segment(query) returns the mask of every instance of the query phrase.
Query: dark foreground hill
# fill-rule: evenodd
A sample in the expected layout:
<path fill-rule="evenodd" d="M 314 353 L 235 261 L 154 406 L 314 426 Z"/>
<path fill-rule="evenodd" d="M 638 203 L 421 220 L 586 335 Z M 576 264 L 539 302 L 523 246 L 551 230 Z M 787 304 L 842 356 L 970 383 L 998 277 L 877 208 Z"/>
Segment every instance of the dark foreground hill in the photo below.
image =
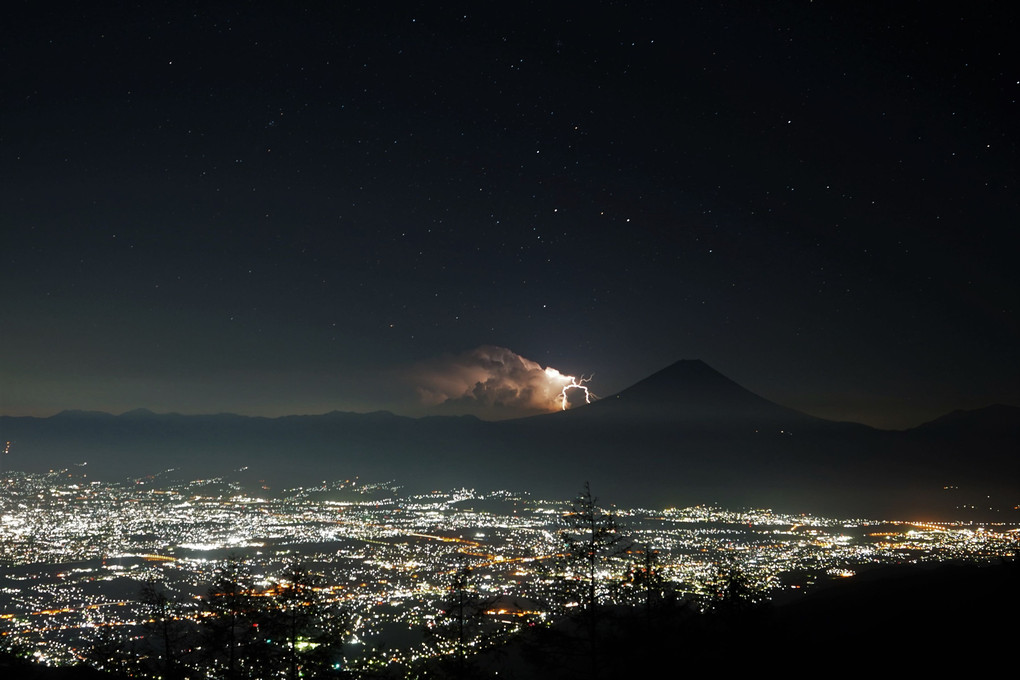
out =
<path fill-rule="evenodd" d="M 364 481 L 393 480 L 412 489 L 467 487 L 521 489 L 538 495 L 571 498 L 586 479 L 604 500 L 622 505 L 662 506 L 713 503 L 772 507 L 784 511 L 927 518 L 982 516 L 1006 520 L 1020 517 L 1020 462 L 1015 454 L 1020 442 L 1020 408 L 1005 406 L 955 413 L 909 431 L 893 432 L 815 418 L 758 397 L 699 361 L 681 361 L 608 398 L 568 411 L 510 421 L 488 422 L 471 417 L 405 418 L 385 412 L 362 414 L 337 412 L 270 419 L 232 415 L 185 416 L 136 410 L 118 416 L 87 412 L 63 412 L 47 419 L 0 417 L 0 435 L 17 443 L 3 462 L 5 470 L 42 471 L 88 464 L 78 469 L 100 480 L 143 476 L 173 468 L 176 476 L 193 478 L 238 474 L 273 489 L 357 477 Z"/>
<path fill-rule="evenodd" d="M 768 677 L 778 670 L 781 677 L 936 677 L 944 675 L 947 667 L 965 669 L 968 677 L 997 671 L 1014 650 L 1015 627 L 1011 622 L 1020 603 L 1020 567 L 1016 562 L 1002 564 L 885 567 L 807 594 L 783 604 L 718 602 L 715 609 L 702 613 L 699 606 L 685 601 L 660 600 L 650 606 L 606 609 L 595 614 L 595 625 L 587 624 L 584 614 L 527 632 L 505 645 L 474 657 L 471 677 L 488 678 L 516 677 L 537 680 L 591 680 L 642 677 Z"/>

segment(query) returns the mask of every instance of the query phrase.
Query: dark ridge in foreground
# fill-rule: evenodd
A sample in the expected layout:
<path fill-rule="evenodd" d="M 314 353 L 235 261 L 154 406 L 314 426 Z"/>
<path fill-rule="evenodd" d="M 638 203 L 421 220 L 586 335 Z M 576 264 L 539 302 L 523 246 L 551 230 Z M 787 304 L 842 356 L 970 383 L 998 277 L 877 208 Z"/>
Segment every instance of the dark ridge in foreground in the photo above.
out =
<path fill-rule="evenodd" d="M 573 626 L 568 620 L 528 632 L 504 646 L 475 658 L 474 677 L 524 677 L 542 680 L 573 678 L 589 680 L 635 677 L 652 660 L 667 658 L 671 674 L 715 676 L 760 675 L 763 666 L 787 666 L 784 677 L 810 677 L 817 674 L 817 666 L 832 668 L 834 654 L 847 672 L 835 675 L 868 674 L 879 668 L 882 676 L 918 677 L 930 672 L 932 677 L 945 674 L 946 654 L 965 654 L 970 673 L 992 670 L 1014 645 L 1014 631 L 1009 622 L 1020 604 L 1020 565 L 1015 561 L 1006 564 L 884 568 L 806 595 L 796 601 L 780 605 L 733 600 L 716 602 L 715 608 L 703 613 L 681 600 L 657 600 L 651 606 L 608 609 L 598 613 L 595 627 L 578 617 Z"/>
<path fill-rule="evenodd" d="M 509 421 L 491 422 L 462 417 L 407 418 L 383 412 L 365 414 L 333 412 L 317 416 L 258 418 L 228 414 L 188 416 L 137 409 L 119 416 L 70 410 L 48 418 L 0 418 L 0 434 L 17 444 L 3 462 L 5 470 L 39 471 L 68 468 L 102 479 L 140 478 L 170 468 L 179 477 L 240 476 L 270 490 L 337 479 L 394 480 L 412 490 L 459 487 L 520 489 L 544 496 L 570 498 L 586 479 L 606 501 L 622 505 L 652 507 L 706 504 L 765 507 L 791 512 L 912 519 L 1020 519 L 1020 408 L 1001 406 L 951 414 L 911 430 L 894 432 L 815 418 L 767 400 L 747 390 L 700 361 L 679 361 L 617 394 L 568 411 Z"/>

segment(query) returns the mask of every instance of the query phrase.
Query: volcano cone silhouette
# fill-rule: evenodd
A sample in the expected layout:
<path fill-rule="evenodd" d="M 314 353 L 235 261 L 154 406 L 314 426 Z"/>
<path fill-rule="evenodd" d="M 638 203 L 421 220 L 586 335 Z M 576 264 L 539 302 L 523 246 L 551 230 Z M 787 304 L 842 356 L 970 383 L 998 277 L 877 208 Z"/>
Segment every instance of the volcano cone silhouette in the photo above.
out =
<path fill-rule="evenodd" d="M 634 421 L 638 422 L 661 421 L 673 423 L 696 423 L 706 426 L 753 422 L 768 424 L 805 425 L 817 419 L 771 402 L 740 386 L 700 360 L 680 360 L 617 394 L 597 401 L 590 405 L 572 410 L 576 417 Z"/>

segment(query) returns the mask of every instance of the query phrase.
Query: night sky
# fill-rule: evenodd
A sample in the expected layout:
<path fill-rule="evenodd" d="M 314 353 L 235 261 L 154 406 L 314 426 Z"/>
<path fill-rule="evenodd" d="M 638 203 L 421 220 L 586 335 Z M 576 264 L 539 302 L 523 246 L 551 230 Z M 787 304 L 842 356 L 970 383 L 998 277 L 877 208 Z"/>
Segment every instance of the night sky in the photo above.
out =
<path fill-rule="evenodd" d="M 570 375 L 591 374 L 595 393 L 611 394 L 681 358 L 698 358 L 760 395 L 815 415 L 888 427 L 908 427 L 954 409 L 1020 401 L 1018 120 L 1020 88 L 1017 10 L 1009 3 L 960 3 L 942 15 L 929 3 L 747 2 L 707 3 L 498 3 L 399 3 L 355 10 L 352 3 L 310 3 L 303 9 L 271 3 L 7 3 L 0 33 L 0 414 L 46 416 L 67 408 L 270 415 L 382 409 L 421 415 L 446 375 L 466 375 L 497 347 Z M 513 416 L 517 408 L 492 391 L 488 402 L 464 394 L 428 412 Z"/>

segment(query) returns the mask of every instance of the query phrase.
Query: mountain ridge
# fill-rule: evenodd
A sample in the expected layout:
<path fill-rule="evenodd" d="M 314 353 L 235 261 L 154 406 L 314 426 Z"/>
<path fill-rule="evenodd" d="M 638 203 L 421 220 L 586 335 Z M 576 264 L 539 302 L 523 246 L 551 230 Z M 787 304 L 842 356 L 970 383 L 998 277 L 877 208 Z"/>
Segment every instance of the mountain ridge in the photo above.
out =
<path fill-rule="evenodd" d="M 49 416 L 14 416 L 0 415 L 0 418 L 35 418 L 40 420 L 82 418 L 165 418 L 169 417 L 192 418 L 208 418 L 223 417 L 269 421 L 298 418 L 337 418 L 356 417 L 395 418 L 415 420 L 473 419 L 483 422 L 514 422 L 521 420 L 582 413 L 603 416 L 606 405 L 625 403 L 635 415 L 650 412 L 657 417 L 670 408 L 689 405 L 693 397 L 699 401 L 698 406 L 687 413 L 671 414 L 682 419 L 705 418 L 712 420 L 719 416 L 718 406 L 728 406 L 732 417 L 733 403 L 721 403 L 735 397 L 748 406 L 761 408 L 808 423 L 848 424 L 883 432 L 904 432 L 937 427 L 953 422 L 960 422 L 980 417 L 987 422 L 996 419 L 1010 427 L 1013 418 L 1020 419 L 1020 407 L 1007 404 L 992 404 L 971 409 L 955 409 L 930 420 L 905 429 L 888 430 L 853 421 L 830 419 L 811 415 L 771 401 L 747 389 L 699 359 L 680 359 L 616 393 L 587 404 L 576 405 L 567 410 L 494 421 L 488 421 L 473 414 L 454 415 L 440 414 L 409 416 L 383 409 L 365 412 L 333 410 L 321 413 L 298 413 L 275 416 L 253 415 L 230 412 L 184 414 L 177 412 L 157 412 L 145 407 L 137 407 L 118 414 L 100 410 L 66 409 Z M 679 392 L 684 398 L 677 399 L 678 387 L 688 388 Z M 693 396 L 688 390 L 693 386 L 699 391 Z M 752 412 L 754 408 L 746 408 L 745 412 Z"/>
<path fill-rule="evenodd" d="M 977 504 L 963 497 L 993 498 L 997 514 L 1020 505 L 1017 484 L 1020 472 L 1014 452 L 1020 436 L 1020 408 L 1006 407 L 953 414 L 907 431 L 882 431 L 864 425 L 815 418 L 760 397 L 698 360 L 675 362 L 611 397 L 565 411 L 512 420 L 485 421 L 472 416 L 432 416 L 413 418 L 382 411 L 363 414 L 343 411 L 272 418 L 231 414 L 192 415 L 160 414 L 138 408 L 117 416 L 100 412 L 66 411 L 46 419 L 0 416 L 0 433 L 18 443 L 4 460 L 4 470 L 46 471 L 88 462 L 89 476 L 111 479 L 142 476 L 168 467 L 202 479 L 249 467 L 254 480 L 272 480 L 272 486 L 297 485 L 332 478 L 390 479 L 422 489 L 459 487 L 512 488 L 569 499 L 586 479 L 606 497 L 633 504 L 672 505 L 715 503 L 777 507 L 795 511 L 856 510 L 863 514 L 914 509 L 926 517 Z"/>

